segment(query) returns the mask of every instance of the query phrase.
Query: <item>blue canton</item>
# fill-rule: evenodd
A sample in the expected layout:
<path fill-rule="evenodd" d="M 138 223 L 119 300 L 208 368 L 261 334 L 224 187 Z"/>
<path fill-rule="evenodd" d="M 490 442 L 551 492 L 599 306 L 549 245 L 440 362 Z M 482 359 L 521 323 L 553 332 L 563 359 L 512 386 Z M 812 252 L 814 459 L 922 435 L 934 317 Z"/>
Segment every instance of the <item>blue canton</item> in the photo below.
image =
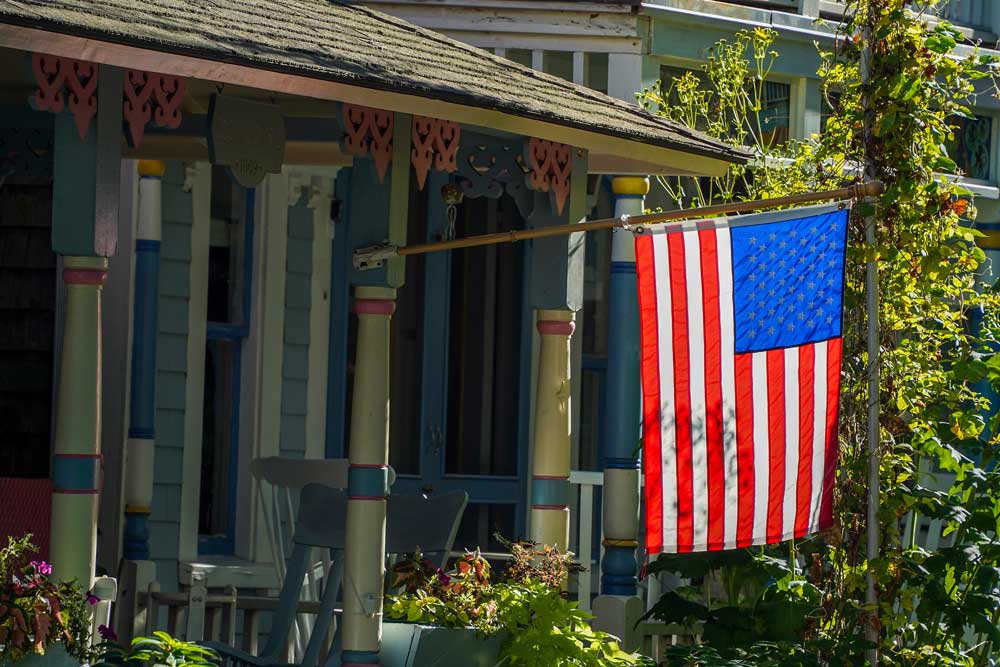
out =
<path fill-rule="evenodd" d="M 844 268 L 848 211 L 835 211 L 811 217 L 751 225 L 731 227 L 734 291 L 735 345 L 737 354 L 797 346 L 841 336 Z"/>

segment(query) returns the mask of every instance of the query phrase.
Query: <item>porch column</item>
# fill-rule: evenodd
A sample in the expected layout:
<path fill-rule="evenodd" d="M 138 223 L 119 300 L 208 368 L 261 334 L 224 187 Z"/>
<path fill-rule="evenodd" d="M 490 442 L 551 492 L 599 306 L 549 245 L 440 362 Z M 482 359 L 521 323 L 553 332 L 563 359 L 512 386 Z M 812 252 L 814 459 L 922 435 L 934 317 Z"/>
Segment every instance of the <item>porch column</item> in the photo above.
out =
<path fill-rule="evenodd" d="M 101 290 L 106 278 L 108 261 L 103 257 L 65 256 L 62 277 L 66 287 L 65 313 L 57 394 L 52 478 L 53 484 L 50 549 L 49 556 L 59 580 L 77 580 L 86 590 L 91 587 L 95 570 L 97 514 L 101 481 L 100 428 L 101 393 L 101 315 L 100 310 Z"/>
<path fill-rule="evenodd" d="M 149 559 L 149 534 L 147 522 L 152 501 L 155 434 L 155 410 L 156 349 L 161 228 L 161 181 L 166 165 L 163 161 L 143 160 L 138 163 L 139 181 L 139 211 L 135 245 L 132 354 L 128 437 L 125 455 L 125 500 L 124 559 L 145 561 Z"/>
<path fill-rule="evenodd" d="M 530 533 L 532 541 L 566 551 L 569 540 L 569 479 L 571 459 L 570 436 L 570 338 L 575 329 L 575 313 L 571 310 L 554 310 L 542 309 L 536 311 L 540 345 L 533 440 Z"/>
<path fill-rule="evenodd" d="M 347 540 L 345 567 L 342 663 L 344 667 L 366 667 L 379 664 L 384 569 L 388 450 L 390 318 L 395 309 L 396 290 L 391 288 L 358 286 L 356 290 L 354 308 L 358 318 L 357 342 L 349 453 L 350 464 L 348 485 Z"/>
<path fill-rule="evenodd" d="M 643 611 L 636 587 L 640 495 L 638 449 L 641 431 L 640 340 L 634 241 L 631 234 L 617 230 L 613 233 L 609 298 L 609 343 L 607 367 L 607 398 L 604 429 L 604 478 L 603 501 L 604 556 L 601 562 L 601 595 L 594 601 L 595 625 L 620 637 L 628 650 L 636 648 L 637 638 L 632 627 Z M 649 180 L 642 177 L 615 177 L 612 182 L 616 216 L 642 214 L 645 195 L 649 192 Z"/>

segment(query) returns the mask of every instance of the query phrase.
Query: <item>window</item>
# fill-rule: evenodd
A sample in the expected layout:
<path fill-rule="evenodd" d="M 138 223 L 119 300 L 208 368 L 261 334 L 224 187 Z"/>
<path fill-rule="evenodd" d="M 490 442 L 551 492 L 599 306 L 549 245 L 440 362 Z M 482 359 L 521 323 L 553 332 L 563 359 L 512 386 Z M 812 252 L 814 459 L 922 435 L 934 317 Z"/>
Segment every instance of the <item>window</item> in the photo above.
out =
<path fill-rule="evenodd" d="M 762 133 L 761 141 L 766 145 L 779 146 L 786 144 L 789 137 L 790 115 L 790 85 L 776 82 L 765 82 L 763 91 L 762 108 L 759 114 L 760 126 Z"/>
<path fill-rule="evenodd" d="M 251 292 L 254 191 L 237 185 L 225 167 L 214 166 L 212 171 L 211 216 L 207 294 L 207 326 L 204 385 L 202 451 L 199 521 L 199 552 L 205 554 L 232 554 L 235 524 L 238 458 L 241 369 L 243 345 L 248 334 Z"/>
<path fill-rule="evenodd" d="M 958 171 L 968 178 L 986 180 L 990 179 L 991 173 L 992 117 L 974 116 L 973 118 L 952 117 L 948 123 L 955 127 L 954 139 L 944 142 L 949 156 L 956 163 Z"/>

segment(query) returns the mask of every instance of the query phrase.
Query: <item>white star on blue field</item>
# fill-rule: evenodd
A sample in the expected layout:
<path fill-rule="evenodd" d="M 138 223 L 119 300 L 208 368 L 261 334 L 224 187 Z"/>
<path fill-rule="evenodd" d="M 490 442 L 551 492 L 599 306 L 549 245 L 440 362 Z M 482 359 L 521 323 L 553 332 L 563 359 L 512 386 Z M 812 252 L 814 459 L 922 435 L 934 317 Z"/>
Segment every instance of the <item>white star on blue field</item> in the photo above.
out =
<path fill-rule="evenodd" d="M 848 211 L 843 210 L 805 218 L 731 228 L 734 292 L 735 337 L 736 354 L 803 345 L 841 336 L 844 268 Z"/>

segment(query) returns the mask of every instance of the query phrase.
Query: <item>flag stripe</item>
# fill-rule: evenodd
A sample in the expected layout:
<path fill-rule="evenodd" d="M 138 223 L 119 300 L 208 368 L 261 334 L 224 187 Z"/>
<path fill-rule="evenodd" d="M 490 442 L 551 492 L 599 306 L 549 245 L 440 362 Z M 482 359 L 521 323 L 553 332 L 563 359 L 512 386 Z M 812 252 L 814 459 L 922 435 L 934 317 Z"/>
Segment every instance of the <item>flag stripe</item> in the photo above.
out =
<path fill-rule="evenodd" d="M 659 323 L 659 343 L 661 352 L 659 356 L 659 376 L 662 382 L 673 383 L 673 356 L 672 352 L 673 320 L 669 256 L 665 237 L 656 241 L 653 252 L 656 263 L 655 279 L 657 298 L 657 315 Z M 660 483 L 664 515 L 663 522 L 663 542 L 672 552 L 677 550 L 677 514 L 678 508 L 677 463 L 675 419 L 662 419 L 660 435 L 663 447 L 660 453 L 663 469 Z M 661 415 L 674 416 L 674 395 L 670 385 L 661 385 L 659 401 Z"/>
<path fill-rule="evenodd" d="M 690 552 L 693 548 L 693 508 L 694 500 L 692 448 L 691 367 L 689 342 L 687 281 L 683 234 L 667 234 L 672 306 L 673 329 L 675 430 L 677 457 L 677 514 L 677 543 L 679 552 Z"/>
<path fill-rule="evenodd" d="M 824 477 L 826 473 L 827 409 L 828 396 L 827 391 L 827 352 L 828 346 L 826 342 L 814 344 L 815 355 L 814 368 L 816 406 L 813 417 L 813 441 L 812 446 L 813 454 L 812 477 L 811 485 L 812 489 L 810 508 L 809 532 L 815 532 L 819 525 L 819 517 L 824 487 Z"/>
<path fill-rule="evenodd" d="M 839 384 L 841 364 L 842 341 L 839 337 L 827 342 L 827 390 L 826 413 L 826 438 L 825 459 L 826 465 L 823 483 L 822 503 L 819 522 L 817 529 L 821 530 L 832 526 L 832 492 L 835 476 L 837 437 L 837 429 L 839 406 Z"/>
<path fill-rule="evenodd" d="M 701 269 L 703 288 L 702 298 L 704 317 L 705 432 L 708 509 L 707 541 L 709 548 L 718 549 L 723 547 L 725 540 L 725 477 L 723 447 L 722 398 L 722 367 L 718 260 L 716 230 L 712 228 L 699 230 Z"/>
<path fill-rule="evenodd" d="M 753 354 L 742 354 L 735 357 L 736 403 L 736 429 L 737 471 L 739 491 L 738 512 L 737 546 L 742 548 L 751 545 L 755 531 L 755 507 L 754 500 L 756 492 L 755 475 L 755 414 L 753 398 Z"/>
<path fill-rule="evenodd" d="M 799 456 L 797 478 L 795 521 L 794 533 L 797 538 L 808 534 L 811 514 L 812 492 L 815 403 L 814 385 L 815 381 L 815 344 L 802 346 L 800 351 L 798 384 L 799 410 Z M 825 403 L 825 393 L 822 397 Z"/>
<path fill-rule="evenodd" d="M 753 410 L 753 432 L 755 472 L 754 482 L 752 543 L 760 543 L 766 538 L 769 482 L 771 474 L 767 390 L 767 352 L 757 352 L 752 354 L 751 403 Z M 762 387 L 760 394 L 755 396 L 753 391 L 754 387 Z"/>
<path fill-rule="evenodd" d="M 723 474 L 725 511 L 724 518 L 724 536 L 725 548 L 734 548 L 736 544 L 739 503 L 739 482 L 737 470 L 735 359 L 735 327 L 733 308 L 733 290 L 731 240 L 728 226 L 717 225 L 716 236 L 716 250 L 717 254 L 720 334 L 721 404 L 720 416 L 722 424 L 723 450 Z"/>
<path fill-rule="evenodd" d="M 643 459 L 648 462 L 659 462 L 661 451 L 672 450 L 670 443 L 661 443 L 661 418 L 659 362 L 660 350 L 657 308 L 656 264 L 653 259 L 654 236 L 641 237 L 636 241 L 638 296 L 640 315 L 640 323 L 643 406 Z M 654 553 L 664 549 L 662 523 L 664 517 L 662 479 L 663 465 L 646 465 L 644 492 L 647 511 L 647 549 Z"/>
<path fill-rule="evenodd" d="M 784 394 L 785 416 L 783 421 L 785 429 L 785 450 L 783 459 L 784 481 L 781 491 L 783 502 L 783 514 L 781 539 L 788 539 L 794 535 L 795 522 L 797 478 L 799 451 L 799 347 L 793 347 L 784 349 Z"/>
<path fill-rule="evenodd" d="M 782 532 L 784 485 L 785 480 L 783 458 L 785 451 L 784 350 L 777 349 L 766 351 L 768 435 L 769 484 L 767 494 L 767 513 L 766 534 L 768 542 L 780 540 Z"/>

